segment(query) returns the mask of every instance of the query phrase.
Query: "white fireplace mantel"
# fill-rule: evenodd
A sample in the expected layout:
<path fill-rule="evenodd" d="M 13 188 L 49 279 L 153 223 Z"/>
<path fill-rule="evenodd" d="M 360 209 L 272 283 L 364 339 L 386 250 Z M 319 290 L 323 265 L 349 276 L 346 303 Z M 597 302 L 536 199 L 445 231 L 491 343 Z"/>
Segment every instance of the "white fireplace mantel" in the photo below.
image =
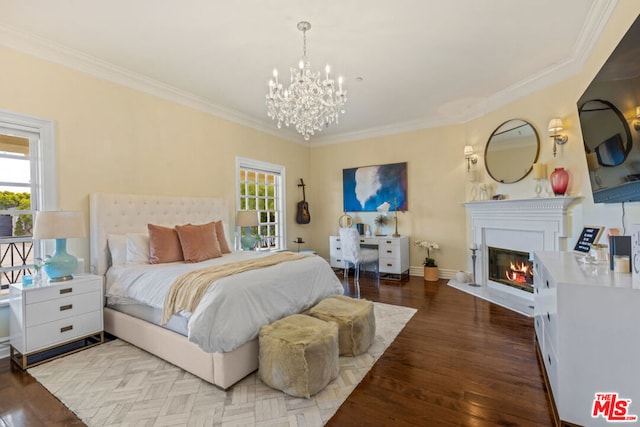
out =
<path fill-rule="evenodd" d="M 544 237 L 544 250 L 563 250 L 560 239 L 567 236 L 569 227 L 568 220 L 568 208 L 574 202 L 580 199 L 580 197 L 555 197 L 553 198 L 542 198 L 482 201 L 464 203 L 470 214 L 471 227 L 474 243 L 480 245 L 483 239 L 482 233 L 484 228 L 543 231 Z"/>
<path fill-rule="evenodd" d="M 569 208 L 571 204 L 580 199 L 580 197 L 554 197 L 552 198 L 543 198 L 477 201 L 464 203 L 469 212 L 472 243 L 478 247 L 476 265 L 476 281 L 481 287 L 459 286 L 465 291 L 527 315 L 532 314 L 533 294 L 518 290 L 488 280 L 486 261 L 488 257 L 488 246 L 499 247 L 532 253 L 537 250 L 556 251 L 565 249 L 563 239 L 569 236 Z"/>

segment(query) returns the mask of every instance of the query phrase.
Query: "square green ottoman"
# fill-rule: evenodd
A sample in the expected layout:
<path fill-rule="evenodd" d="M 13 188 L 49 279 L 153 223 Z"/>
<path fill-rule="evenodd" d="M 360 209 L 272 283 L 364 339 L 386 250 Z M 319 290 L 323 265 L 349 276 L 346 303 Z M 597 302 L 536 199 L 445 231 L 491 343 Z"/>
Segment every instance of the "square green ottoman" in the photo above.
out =
<path fill-rule="evenodd" d="M 338 326 L 334 323 L 326 322 L 310 316 L 296 314 L 284 318 L 261 328 L 259 336 L 259 377 L 263 382 L 271 387 L 282 391 L 292 396 L 308 398 L 323 389 L 327 384 L 338 376 L 339 366 Z"/>
<path fill-rule="evenodd" d="M 339 339 L 340 355 L 355 356 L 365 352 L 371 345 L 375 338 L 375 317 L 372 302 L 365 300 L 356 299 L 341 295 L 337 295 L 324 299 L 310 310 L 308 315 L 326 321 L 332 321 L 337 323 L 339 330 Z"/>

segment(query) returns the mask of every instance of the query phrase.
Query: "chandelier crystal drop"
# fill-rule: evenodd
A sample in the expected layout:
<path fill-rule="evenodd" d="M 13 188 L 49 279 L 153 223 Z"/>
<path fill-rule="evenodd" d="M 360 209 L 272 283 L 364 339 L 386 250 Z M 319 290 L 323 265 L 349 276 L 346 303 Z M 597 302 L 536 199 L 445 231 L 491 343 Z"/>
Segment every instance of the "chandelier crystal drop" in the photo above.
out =
<path fill-rule="evenodd" d="M 336 91 L 336 83 L 331 77 L 329 64 L 325 69 L 324 80 L 320 80 L 320 73 L 312 70 L 306 52 L 306 33 L 311 27 L 310 22 L 302 21 L 297 24 L 297 28 L 303 32 L 303 55 L 297 68 L 290 67 L 290 84 L 286 89 L 278 79 L 278 72 L 274 68 L 273 77 L 269 82 L 269 92 L 266 96 L 267 116 L 277 121 L 277 127 L 293 125 L 306 141 L 317 131 L 321 131 L 325 127 L 334 122 L 339 124 L 339 116 L 345 112 L 344 106 L 347 100 L 346 93 L 342 86 L 342 77 L 338 78 Z"/>

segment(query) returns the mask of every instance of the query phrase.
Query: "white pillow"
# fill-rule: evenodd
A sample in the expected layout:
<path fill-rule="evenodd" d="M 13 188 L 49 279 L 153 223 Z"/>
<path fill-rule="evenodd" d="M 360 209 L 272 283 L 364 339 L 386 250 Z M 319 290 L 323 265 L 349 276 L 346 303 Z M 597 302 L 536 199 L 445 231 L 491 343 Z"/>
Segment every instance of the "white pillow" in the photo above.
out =
<path fill-rule="evenodd" d="M 149 238 L 148 234 L 138 233 L 127 233 L 126 236 L 127 241 L 126 248 L 126 255 L 127 263 L 142 264 L 140 263 L 148 264 L 150 256 L 149 242 Z"/>
<path fill-rule="evenodd" d="M 231 241 L 230 236 L 229 229 L 229 225 L 223 222 L 223 227 L 225 238 L 227 241 L 228 246 L 231 251 L 234 252 L 235 248 Z"/>
<path fill-rule="evenodd" d="M 111 258 L 111 265 L 121 265 L 127 263 L 127 238 L 125 235 L 115 234 L 109 234 L 107 237 L 108 247 L 110 252 Z"/>

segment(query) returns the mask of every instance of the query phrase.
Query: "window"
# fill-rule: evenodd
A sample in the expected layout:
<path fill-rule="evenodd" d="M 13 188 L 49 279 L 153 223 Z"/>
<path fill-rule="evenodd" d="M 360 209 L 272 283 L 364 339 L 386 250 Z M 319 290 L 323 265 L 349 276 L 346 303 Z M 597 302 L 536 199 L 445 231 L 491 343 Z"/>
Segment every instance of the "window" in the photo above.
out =
<path fill-rule="evenodd" d="M 262 162 L 245 158 L 237 158 L 236 162 L 237 178 L 237 210 L 258 210 L 259 226 L 251 228 L 251 233 L 259 238 L 257 245 L 257 249 L 274 250 L 285 248 L 285 228 L 286 224 L 284 192 L 285 172 L 284 166 Z M 245 230 L 240 230 L 241 234 Z"/>
<path fill-rule="evenodd" d="M 20 281 L 23 274 L 32 274 L 35 259 L 42 256 L 44 249 L 41 243 L 34 245 L 32 234 L 33 219 L 36 210 L 55 209 L 56 192 L 54 153 L 53 125 L 51 121 L 0 111 L 0 300 L 7 297 L 9 284 Z"/>

